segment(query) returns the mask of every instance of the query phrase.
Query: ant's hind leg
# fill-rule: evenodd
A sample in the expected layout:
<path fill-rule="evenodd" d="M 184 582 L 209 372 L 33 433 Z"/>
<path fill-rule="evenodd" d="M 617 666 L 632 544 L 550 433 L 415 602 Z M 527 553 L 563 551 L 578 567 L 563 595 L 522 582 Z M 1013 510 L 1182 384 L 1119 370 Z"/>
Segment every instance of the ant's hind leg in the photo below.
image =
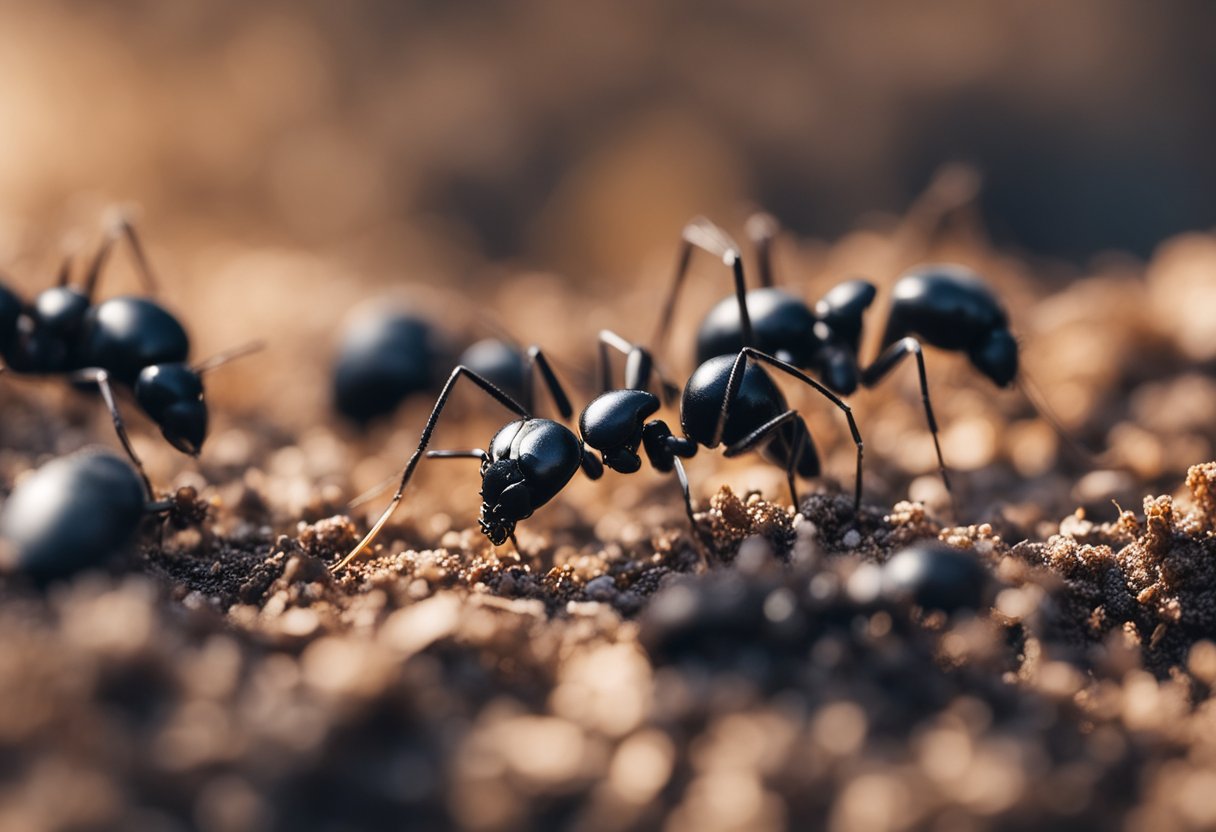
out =
<path fill-rule="evenodd" d="M 755 448 L 789 423 L 801 423 L 794 439 L 794 445 L 789 450 L 784 466 L 794 511 L 798 511 L 799 499 L 795 482 L 795 477 L 805 449 L 808 433 L 805 424 L 795 410 L 788 410 L 759 427 L 724 450 L 724 456 L 728 458 L 738 456 Z"/>
<path fill-rule="evenodd" d="M 745 347 L 738 354 L 730 372 L 722 405 L 710 447 L 714 447 L 721 442 L 730 408 L 734 401 L 742 384 L 746 363 L 749 359 L 766 364 L 797 379 L 813 389 L 843 412 L 856 448 L 856 467 L 854 497 L 854 514 L 859 514 L 863 484 L 863 466 L 864 444 L 851 409 L 846 403 L 825 386 L 788 363 L 753 348 Z"/>

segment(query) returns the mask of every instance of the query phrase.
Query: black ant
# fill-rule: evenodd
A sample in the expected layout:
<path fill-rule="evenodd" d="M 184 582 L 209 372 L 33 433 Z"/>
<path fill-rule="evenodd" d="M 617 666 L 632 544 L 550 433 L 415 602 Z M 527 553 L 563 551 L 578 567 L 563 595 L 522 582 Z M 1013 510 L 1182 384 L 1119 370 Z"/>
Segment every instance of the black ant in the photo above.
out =
<path fill-rule="evenodd" d="M 482 481 L 479 526 L 494 546 L 514 538 L 515 525 L 558 494 L 581 468 L 590 479 L 599 479 L 605 466 L 621 473 L 635 473 L 641 466 L 640 447 L 656 471 L 677 472 L 689 521 L 696 528 L 688 480 L 680 459 L 694 456 L 699 446 L 713 449 L 724 443 L 728 458 L 756 449 L 785 470 L 794 506 L 798 504 L 795 476 L 816 477 L 820 470 L 818 455 L 802 417 L 787 406 L 785 398 L 764 369 L 764 364 L 790 375 L 818 391 L 845 413 L 858 452 L 854 504 L 859 509 L 862 485 L 862 439 L 849 407 L 828 389 L 788 363 L 746 345 L 734 356 L 714 357 L 696 369 L 681 394 L 681 436 L 676 436 L 663 420 L 646 420 L 660 409 L 660 399 L 646 389 L 654 372 L 668 392 L 672 386 L 657 372 L 649 352 L 606 330 L 599 335 L 602 386 L 611 387 L 608 350 L 615 349 L 626 354 L 626 389 L 605 390 L 579 414 L 579 437 L 559 422 L 538 417 L 471 369 L 460 365 L 451 373 L 424 427 L 418 447 L 408 461 L 391 502 L 357 546 L 333 568 L 339 572 L 370 545 L 396 509 L 421 458 L 471 458 L 480 460 Z M 455 384 L 463 375 L 518 417 L 494 434 L 488 450 L 426 451 L 431 435 Z M 693 243 L 717 256 L 734 269 L 741 314 L 746 319 L 743 273 L 737 247 L 718 229 L 707 225 Z M 568 419 L 573 411 L 567 396 L 541 351 L 533 346 L 528 355 L 542 375 L 562 417 Z"/>
<path fill-rule="evenodd" d="M 799 297 L 774 286 L 770 251 L 778 227 L 770 215 L 756 214 L 747 222 L 747 232 L 759 256 L 761 287 L 746 291 L 746 305 L 728 297 L 719 302 L 706 316 L 697 333 L 696 349 L 698 362 L 737 352 L 741 345 L 748 342 L 790 364 L 814 372 L 836 393 L 848 396 L 860 386 L 874 388 L 908 356 L 915 356 L 922 399 L 943 483 L 952 494 L 929 392 L 922 343 L 967 355 L 972 365 L 999 387 L 1009 387 L 1018 375 L 1018 345 L 1010 330 L 1008 314 L 998 297 L 978 275 L 963 266 L 948 264 L 923 265 L 908 271 L 894 284 L 887 324 L 877 359 L 862 368 L 859 359 L 864 314 L 877 295 L 875 285 L 864 279 L 848 279 L 829 290 L 812 308 Z M 656 353 L 661 354 L 682 284 L 688 271 L 691 251 L 714 225 L 698 218 L 685 227 L 673 279 L 652 344 Z"/>
<path fill-rule="evenodd" d="M 183 519 L 197 520 L 198 504 L 191 489 L 182 489 L 173 498 L 149 502 L 145 494 L 146 482 L 126 461 L 106 449 L 88 449 L 49 461 L 18 484 L 0 510 L 0 536 L 8 547 L 6 566 L 41 583 L 99 565 L 127 546 L 147 514 L 167 514 L 172 523 L 182 510 L 190 510 Z"/>
<path fill-rule="evenodd" d="M 148 296 L 123 296 L 94 303 L 98 281 L 113 247 L 118 241 L 126 239 L 147 295 L 155 294 L 156 282 L 137 233 L 127 217 L 115 216 L 79 287 L 71 285 L 72 257 L 65 258 L 55 286 L 42 291 L 27 305 L 12 291 L 0 284 L 0 349 L 6 370 L 21 375 L 64 375 L 72 382 L 97 385 L 111 416 L 116 432 L 150 496 L 155 492 L 129 439 L 111 385 L 118 385 L 131 390 L 138 405 L 157 424 L 166 440 L 179 451 L 197 457 L 205 439 L 209 419 L 201 376 L 216 367 L 261 348 L 257 342 L 213 357 L 193 367 L 187 364 L 189 338 L 177 318 Z"/>
<path fill-rule="evenodd" d="M 375 419 L 392 414 L 404 401 L 418 394 L 435 390 L 444 370 L 452 365 L 454 350 L 450 348 L 448 336 L 425 317 L 390 306 L 378 306 L 354 314 L 341 339 L 332 373 L 332 399 L 335 410 L 349 421 L 363 427 Z M 455 362 L 471 369 L 516 399 L 527 403 L 530 393 L 524 384 L 528 360 L 524 350 L 506 336 L 483 339 L 470 345 Z"/>

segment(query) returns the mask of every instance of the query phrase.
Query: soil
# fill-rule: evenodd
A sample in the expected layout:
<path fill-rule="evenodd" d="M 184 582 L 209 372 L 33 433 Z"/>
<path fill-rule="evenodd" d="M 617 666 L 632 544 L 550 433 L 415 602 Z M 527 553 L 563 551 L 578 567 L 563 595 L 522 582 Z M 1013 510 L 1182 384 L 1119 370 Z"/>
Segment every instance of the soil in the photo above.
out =
<path fill-rule="evenodd" d="M 40 590 L 11 575 L 0 588 L 0 829 L 583 829 L 750 830 L 1199 829 L 1216 827 L 1216 699 L 1216 469 L 1215 452 L 1216 363 L 1216 240 L 1198 234 L 1168 242 L 1147 265 L 1113 259 L 1061 287 L 1036 279 L 1030 266 L 972 236 L 912 238 L 905 227 L 784 254 L 782 274 L 808 274 L 808 298 L 854 267 L 889 284 L 895 262 L 945 258 L 974 264 L 1006 298 L 1024 347 L 1025 374 L 1091 458 L 1066 446 L 1017 391 L 999 393 L 955 356 L 929 351 L 930 374 L 957 506 L 938 480 L 912 370 L 851 400 L 866 442 L 865 507 L 851 512 L 852 444 L 835 409 L 791 387 L 783 388 L 810 423 L 830 476 L 805 488 L 795 515 L 779 472 L 756 459 L 729 462 L 704 450 L 692 464 L 698 529 L 688 529 L 674 480 L 648 471 L 575 484 L 519 527 L 519 546 L 493 549 L 476 530 L 476 465 L 428 461 L 372 554 L 336 576 L 328 568 L 357 541 L 387 494 L 354 511 L 346 503 L 402 464 L 430 403 L 418 400 L 366 436 L 247 384 L 217 398 L 217 427 L 196 471 L 145 432 L 138 443 L 165 489 L 197 488 L 208 517 L 182 530 L 149 520 L 135 551 L 109 568 Z M 94 402 L 53 384 L 12 383 L 1 391 L 0 480 L 8 489 L 36 463 L 89 442 L 112 442 Z M 882 565 L 897 551 L 929 538 L 972 553 L 992 574 L 989 601 L 948 615 L 915 607 L 884 592 Z M 511 322 L 567 356 L 563 372 L 577 390 L 591 343 L 551 310 L 589 301 L 584 287 L 549 280 L 545 303 Z M 484 443 L 502 417 L 461 396 L 438 442 L 449 448 Z M 655 306 L 645 277 L 601 303 L 608 318 Z M 722 286 L 708 277 L 693 290 L 679 344 Z M 300 354 L 268 356 L 256 372 L 285 378 Z M 881 324 L 883 294 L 869 320 L 871 339 Z M 510 309 L 511 286 L 487 296 Z"/>

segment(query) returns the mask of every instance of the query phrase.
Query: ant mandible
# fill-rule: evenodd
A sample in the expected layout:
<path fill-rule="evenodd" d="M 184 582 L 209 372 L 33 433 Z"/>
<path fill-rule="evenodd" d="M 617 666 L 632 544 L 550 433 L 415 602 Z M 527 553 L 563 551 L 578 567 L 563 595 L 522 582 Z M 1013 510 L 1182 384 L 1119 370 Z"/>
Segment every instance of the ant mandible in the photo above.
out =
<path fill-rule="evenodd" d="M 819 458 L 804 420 L 792 408 L 762 366 L 766 364 L 807 384 L 845 412 L 857 451 L 854 509 L 860 508 L 863 442 L 849 407 L 828 389 L 788 363 L 746 345 L 734 356 L 714 357 L 696 369 L 681 393 L 681 436 L 676 436 L 663 420 L 646 421 L 660 409 L 660 399 L 646 389 L 657 374 L 665 393 L 674 389 L 655 367 L 650 352 L 607 330 L 599 335 L 602 387 L 611 387 L 609 349 L 626 354 L 626 388 L 604 391 L 579 414 L 579 437 L 559 422 L 539 418 L 480 375 L 461 365 L 453 371 L 437 400 L 391 502 L 357 546 L 332 569 L 339 572 L 370 545 L 396 509 L 421 458 L 470 458 L 480 460 L 482 482 L 479 526 L 494 546 L 513 538 L 516 525 L 559 493 L 581 468 L 590 479 L 600 479 L 604 466 L 626 475 L 641 469 L 640 447 L 656 471 L 677 473 L 689 522 L 696 528 L 689 484 L 681 459 L 693 456 L 701 446 L 713 449 L 724 443 L 727 458 L 757 449 L 785 470 L 794 506 L 799 502 L 794 477 L 813 478 L 820 473 Z M 488 450 L 426 451 L 431 435 L 456 382 L 464 376 L 518 417 L 496 432 Z M 695 245 L 718 256 L 734 272 L 741 317 L 746 320 L 743 271 L 738 248 L 720 229 L 706 224 L 693 239 Z M 529 348 L 529 384 L 532 365 L 538 368 L 563 419 L 573 415 L 568 398 L 540 349 Z"/>
<path fill-rule="evenodd" d="M 93 302 L 101 273 L 116 242 L 126 240 L 147 295 L 155 295 L 156 282 L 137 233 L 126 215 L 115 214 L 80 286 L 71 285 L 72 256 L 65 257 L 55 285 L 42 291 L 27 305 L 8 287 L 0 283 L 0 350 L 6 370 L 19 375 L 65 375 L 71 382 L 97 384 L 125 451 L 136 468 L 150 498 L 155 491 L 128 437 L 114 394 L 113 384 L 130 389 L 138 405 L 159 427 L 164 437 L 176 450 L 197 457 L 206 437 L 208 419 L 202 376 L 212 369 L 261 348 L 258 342 L 213 357 L 197 365 L 188 366 L 189 338 L 178 319 L 150 297 L 124 296 Z"/>
<path fill-rule="evenodd" d="M 972 365 L 999 387 L 1008 387 L 1018 375 L 1018 345 L 1010 330 L 1006 309 L 987 284 L 967 267 L 951 264 L 929 264 L 910 269 L 895 283 L 879 356 L 863 368 L 859 359 L 864 314 L 878 294 L 873 284 L 863 279 L 844 280 L 827 292 L 811 310 L 806 301 L 774 285 L 770 251 L 779 226 L 771 216 L 759 213 L 749 219 L 746 229 L 758 255 L 761 287 L 746 291 L 745 305 L 732 298 L 723 299 L 705 316 L 696 336 L 697 361 L 735 353 L 741 344 L 753 339 L 757 347 L 793 365 L 817 373 L 831 390 L 847 397 L 860 386 L 874 388 L 908 356 L 915 356 L 922 401 L 941 476 L 948 493 L 953 495 L 930 396 L 922 343 L 967 355 Z M 683 231 L 683 244 L 653 342 L 655 353 L 661 354 L 689 263 L 689 254 L 709 221 L 696 218 Z"/>

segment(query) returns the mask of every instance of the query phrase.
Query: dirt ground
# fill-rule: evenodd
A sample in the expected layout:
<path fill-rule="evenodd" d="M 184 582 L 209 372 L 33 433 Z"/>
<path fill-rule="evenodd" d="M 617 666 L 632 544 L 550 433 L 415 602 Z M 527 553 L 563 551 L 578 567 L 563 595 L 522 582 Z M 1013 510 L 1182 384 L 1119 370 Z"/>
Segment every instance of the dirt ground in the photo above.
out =
<path fill-rule="evenodd" d="M 865 509 L 854 523 L 850 505 L 853 448 L 838 412 L 791 386 L 782 387 L 810 423 L 828 473 L 792 513 L 779 471 L 752 457 L 730 462 L 704 449 L 689 467 L 699 508 L 697 535 L 686 526 L 675 480 L 649 471 L 574 484 L 519 528 L 519 547 L 492 549 L 476 530 L 477 466 L 426 462 L 375 553 L 336 577 L 327 568 L 356 542 L 388 495 L 351 512 L 346 503 L 403 464 L 431 404 L 424 397 L 360 436 L 319 407 L 332 345 L 315 324 L 335 309 L 309 294 L 296 333 L 269 328 L 287 343 L 216 379 L 215 428 L 197 467 L 176 455 L 136 418 L 137 443 L 164 489 L 194 485 L 211 507 L 201 528 L 161 530 L 150 520 L 135 551 L 112 567 L 40 591 L 12 576 L 0 588 L 0 829 L 579 829 L 753 830 L 1200 829 L 1216 827 L 1216 466 L 1202 464 L 1216 456 L 1216 238 L 1195 234 L 1166 242 L 1147 263 L 1110 257 L 1061 283 L 1054 267 L 993 249 L 972 226 L 927 225 L 918 215 L 826 244 L 784 239 L 778 252 L 779 281 L 811 300 L 848 274 L 867 274 L 881 286 L 868 320 L 867 356 L 881 328 L 886 289 L 908 263 L 954 259 L 980 270 L 1007 300 L 1029 380 L 1088 455 L 1066 448 L 1018 390 L 999 392 L 956 356 L 929 351 L 929 374 L 958 497 L 956 515 L 937 476 L 912 369 L 851 400 L 866 444 Z M 559 371 L 584 403 L 595 328 L 646 338 L 667 263 L 616 286 L 591 288 L 536 274 L 494 281 L 484 299 L 509 326 L 561 358 Z M 96 402 L 49 382 L 9 381 L 1 389 L 0 480 L 7 492 L 32 465 L 90 443 L 115 444 Z M 894 601 L 881 591 L 881 564 L 911 543 L 928 537 L 972 553 L 990 572 L 990 594 L 980 608 L 947 615 Z M 687 374 L 695 321 L 726 285 L 711 263 L 699 266 L 667 362 Z M 505 417 L 463 395 L 435 441 L 444 448 L 483 444 Z"/>

